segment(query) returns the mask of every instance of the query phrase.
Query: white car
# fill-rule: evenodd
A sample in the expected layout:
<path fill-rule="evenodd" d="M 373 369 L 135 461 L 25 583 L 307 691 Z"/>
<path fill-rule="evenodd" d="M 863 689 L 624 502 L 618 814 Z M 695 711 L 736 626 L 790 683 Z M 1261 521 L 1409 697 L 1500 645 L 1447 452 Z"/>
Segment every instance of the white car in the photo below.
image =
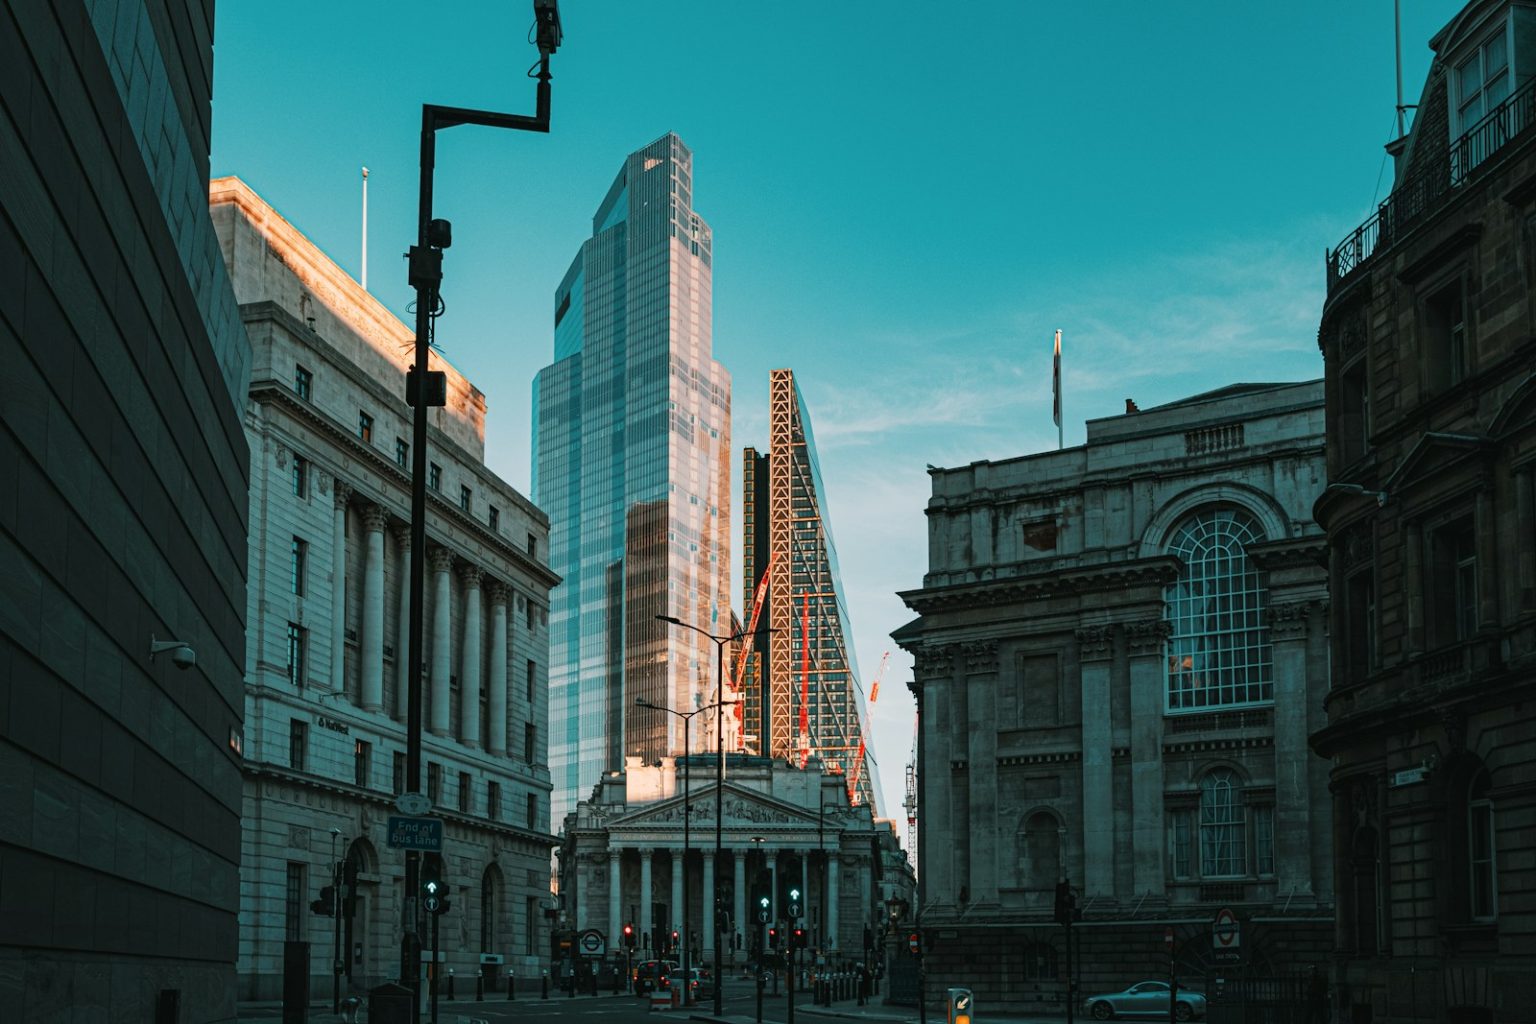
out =
<path fill-rule="evenodd" d="M 1103 1021 L 1116 1017 L 1168 1017 L 1171 987 L 1167 981 L 1142 981 L 1119 992 L 1088 997 L 1084 1004 L 1087 1011 L 1095 1020 Z M 1206 1000 L 1204 994 L 1180 985 L 1177 993 L 1174 1013 L 1176 1020 L 1183 1022 L 1203 1018 L 1206 1013 Z"/>

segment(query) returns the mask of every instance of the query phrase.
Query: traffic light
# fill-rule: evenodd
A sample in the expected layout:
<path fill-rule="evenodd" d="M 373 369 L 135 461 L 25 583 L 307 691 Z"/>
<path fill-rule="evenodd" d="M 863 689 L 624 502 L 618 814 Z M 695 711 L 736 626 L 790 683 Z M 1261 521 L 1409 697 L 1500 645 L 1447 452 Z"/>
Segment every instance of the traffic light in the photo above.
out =
<path fill-rule="evenodd" d="M 634 948 L 635 944 L 635 931 L 632 923 L 627 922 L 623 925 L 622 934 L 622 943 L 625 948 Z"/>
<path fill-rule="evenodd" d="M 792 942 L 792 948 L 797 949 L 806 949 L 806 934 L 803 928 L 796 927 L 793 931 Z"/>
<path fill-rule="evenodd" d="M 422 872 L 421 889 L 424 909 L 429 913 L 435 915 L 447 912 L 450 908 L 450 902 L 447 896 L 447 889 L 440 877 L 440 862 L 434 859 L 423 861 Z"/>
<path fill-rule="evenodd" d="M 801 908 L 800 899 L 801 893 L 798 887 L 792 887 L 789 891 L 788 915 L 792 920 L 801 917 Z"/>
<path fill-rule="evenodd" d="M 1075 899 L 1068 881 L 1062 880 L 1057 883 L 1055 899 L 1055 922 L 1062 924 L 1069 924 L 1074 918 Z"/>
<path fill-rule="evenodd" d="M 766 894 L 762 894 L 757 901 L 759 923 L 768 924 L 773 918 L 771 897 Z"/>
<path fill-rule="evenodd" d="M 680 936 L 679 931 L 674 929 L 671 934 L 671 949 L 675 950 L 679 948 L 679 940 Z"/>
<path fill-rule="evenodd" d="M 310 906 L 313 913 L 323 916 L 334 916 L 335 907 L 334 886 L 328 885 L 322 888 L 317 899 L 311 901 Z"/>
<path fill-rule="evenodd" d="M 778 931 L 776 927 L 770 927 L 768 931 L 769 947 L 776 949 L 778 946 Z"/>

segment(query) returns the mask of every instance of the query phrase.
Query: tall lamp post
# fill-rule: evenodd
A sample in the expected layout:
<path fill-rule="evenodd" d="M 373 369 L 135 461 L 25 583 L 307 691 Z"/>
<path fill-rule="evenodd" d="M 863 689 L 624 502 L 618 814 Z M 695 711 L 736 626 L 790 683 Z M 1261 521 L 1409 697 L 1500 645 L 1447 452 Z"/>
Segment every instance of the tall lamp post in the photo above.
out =
<path fill-rule="evenodd" d="M 691 828 L 690 799 L 688 783 L 689 775 L 685 769 L 684 776 L 684 846 L 682 869 L 683 914 L 679 934 L 681 946 L 681 965 L 683 980 L 682 998 L 685 1006 L 691 1003 L 691 979 L 689 975 L 689 929 L 690 905 L 689 888 L 686 877 L 686 865 L 691 849 Z M 636 698 L 636 706 L 667 713 L 683 719 L 684 725 L 684 755 L 686 760 L 690 746 L 689 731 L 692 718 L 696 715 L 716 708 L 718 703 L 704 706 L 685 712 L 652 703 L 642 698 Z M 718 992 L 719 981 L 717 977 L 716 986 Z"/>
<path fill-rule="evenodd" d="M 657 619 L 695 632 L 713 641 L 717 648 L 717 695 L 723 696 L 723 653 L 726 645 L 749 636 L 763 635 L 775 631 L 770 627 L 763 627 L 751 632 L 745 630 L 725 635 L 713 634 L 702 628 L 682 621 L 675 616 L 657 615 Z M 713 706 L 717 709 L 716 734 L 717 762 L 716 795 L 715 853 L 717 868 L 722 854 L 723 787 L 724 769 L 723 742 L 723 707 L 740 702 L 719 700 Z M 723 1013 L 722 941 L 719 932 L 719 917 L 717 913 L 714 965 L 715 982 L 714 991 L 714 1012 L 717 1016 Z"/>
<path fill-rule="evenodd" d="M 446 375 L 430 371 L 429 358 L 435 319 L 442 311 L 440 292 L 443 250 L 451 246 L 451 224 L 432 218 L 436 131 L 466 124 L 548 133 L 551 101 L 549 59 L 560 44 L 562 34 L 557 0 L 533 0 L 536 42 L 540 55 L 537 63 L 536 114 L 532 116 L 423 104 L 421 126 L 418 240 L 407 252 L 409 285 L 417 291 L 414 362 L 407 376 L 407 403 L 413 408 L 408 633 L 407 711 L 405 788 L 410 794 L 421 791 L 422 686 L 425 550 L 426 544 L 427 408 L 446 405 Z M 413 991 L 413 1008 L 420 1005 L 420 977 L 418 919 L 421 856 L 417 850 L 406 851 L 400 980 Z"/>

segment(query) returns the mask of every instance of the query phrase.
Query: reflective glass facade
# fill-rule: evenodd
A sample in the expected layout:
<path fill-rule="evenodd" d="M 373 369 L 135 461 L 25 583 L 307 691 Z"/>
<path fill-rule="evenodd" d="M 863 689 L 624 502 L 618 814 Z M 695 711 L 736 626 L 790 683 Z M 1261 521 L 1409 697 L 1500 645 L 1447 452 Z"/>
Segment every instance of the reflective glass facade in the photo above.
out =
<path fill-rule="evenodd" d="M 729 376 L 711 356 L 711 232 L 691 207 L 692 152 L 671 133 L 628 157 L 593 219 L 593 236 L 585 241 L 555 295 L 555 361 L 540 372 L 534 384 L 533 498 L 551 518 L 550 565 L 564 578 L 553 594 L 550 616 L 550 750 L 555 822 L 587 796 L 603 770 L 622 767 L 624 755 L 640 754 L 650 761 L 684 751 L 684 722 L 674 715 L 635 707 L 637 698 L 682 712 L 714 700 L 715 644 L 697 633 L 656 620 L 666 614 L 715 634 L 729 631 Z M 712 715 L 701 715 L 687 738 L 692 750 L 712 750 Z"/>
<path fill-rule="evenodd" d="M 773 627 L 773 633 L 757 637 L 745 673 L 743 740 L 746 750 L 800 763 L 806 752 L 821 758 L 828 771 L 853 773 L 861 742 L 869 737 L 866 700 L 857 665 L 810 420 L 791 370 L 781 368 L 770 373 L 769 450 L 766 456 L 749 447 L 744 454 L 744 600 L 749 614 L 754 593 L 764 572 L 772 570 L 760 624 Z M 866 749 L 855 796 L 881 815 L 882 803 L 873 750 Z"/>

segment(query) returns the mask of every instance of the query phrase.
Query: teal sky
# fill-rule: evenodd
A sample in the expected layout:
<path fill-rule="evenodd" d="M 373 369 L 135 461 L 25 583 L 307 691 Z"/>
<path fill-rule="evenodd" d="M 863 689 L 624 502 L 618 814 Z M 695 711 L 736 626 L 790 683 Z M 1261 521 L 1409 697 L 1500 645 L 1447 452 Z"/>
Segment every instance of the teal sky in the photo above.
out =
<path fill-rule="evenodd" d="M 926 565 L 926 466 L 1004 458 L 1054 447 L 1050 386 L 1051 333 L 1063 329 L 1066 444 L 1082 443 L 1084 419 L 1120 413 L 1128 396 L 1145 408 L 1240 380 L 1299 380 L 1322 376 L 1315 335 L 1323 293 L 1324 255 L 1391 189 L 1381 147 L 1395 134 L 1392 0 L 1295 0 L 1282 4 L 1203 2 L 1004 3 L 564 0 L 565 43 L 554 59 L 553 131 L 548 137 L 464 126 L 439 134 L 435 214 L 454 221 L 437 338 L 447 357 L 488 395 L 487 462 L 518 489 L 528 489 L 530 381 L 552 357 L 552 296 L 625 154 L 675 130 L 695 152 L 694 204 L 714 230 L 714 352 L 734 376 L 733 448 L 766 444 L 767 371 L 793 367 L 813 419 L 861 668 L 872 673 L 888 648 L 893 660 L 874 712 L 874 748 L 890 817 L 898 817 L 913 725 L 909 661 L 887 634 L 911 617 L 893 592 L 920 586 Z M 216 28 L 212 173 L 238 175 L 353 275 L 360 273 L 361 165 L 369 167 L 369 288 L 404 320 L 411 300 L 400 255 L 414 241 L 421 103 L 533 112 L 531 4 L 220 0 Z M 1428 39 L 1460 9 L 1456 0 L 1402 0 L 1404 102 L 1416 103 L 1429 62 Z"/>

